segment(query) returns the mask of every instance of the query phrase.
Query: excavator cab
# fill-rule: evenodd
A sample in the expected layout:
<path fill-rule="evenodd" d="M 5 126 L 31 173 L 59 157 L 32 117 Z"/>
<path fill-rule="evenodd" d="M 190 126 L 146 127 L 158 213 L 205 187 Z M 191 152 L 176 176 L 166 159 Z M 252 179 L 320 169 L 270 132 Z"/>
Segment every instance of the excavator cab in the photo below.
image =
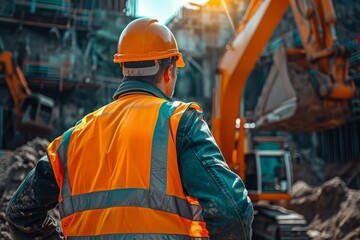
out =
<path fill-rule="evenodd" d="M 43 95 L 39 94 L 32 94 L 25 98 L 21 107 L 22 111 L 22 116 L 18 127 L 22 132 L 27 133 L 33 135 L 42 136 L 46 136 L 50 134 L 53 129 L 51 125 L 52 119 L 53 114 L 52 113 L 54 105 L 54 100 Z"/>
<path fill-rule="evenodd" d="M 284 139 L 276 137 L 255 137 L 252 139 L 254 147 L 252 151 L 246 153 L 245 158 L 245 185 L 249 193 L 249 197 L 254 201 L 262 201 L 254 205 L 254 220 L 253 225 L 256 230 L 253 234 L 253 239 L 308 239 L 307 234 L 307 223 L 304 216 L 275 205 L 268 204 L 272 201 L 290 200 L 293 179 L 292 172 L 292 163 L 289 151 L 284 147 Z"/>
<path fill-rule="evenodd" d="M 280 137 L 253 137 L 251 141 L 252 147 L 245 152 L 245 185 L 249 192 L 251 199 L 262 200 L 280 200 L 278 199 L 286 200 L 290 199 L 290 193 L 292 189 L 293 176 L 292 175 L 292 163 L 289 151 L 284 148 L 285 140 Z"/>
<path fill-rule="evenodd" d="M 245 177 L 245 184 L 250 194 L 254 193 L 257 194 L 269 193 L 271 194 L 290 193 L 292 184 L 292 177 L 291 160 L 288 153 L 282 150 L 258 150 L 253 152 L 246 154 L 245 159 L 246 168 Z"/>

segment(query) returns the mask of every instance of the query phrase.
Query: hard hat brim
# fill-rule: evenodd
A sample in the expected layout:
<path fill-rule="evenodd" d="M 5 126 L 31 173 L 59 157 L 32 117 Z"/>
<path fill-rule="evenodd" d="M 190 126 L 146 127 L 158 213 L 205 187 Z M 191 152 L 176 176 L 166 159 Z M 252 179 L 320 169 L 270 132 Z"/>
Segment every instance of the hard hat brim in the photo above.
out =
<path fill-rule="evenodd" d="M 185 67 L 185 63 L 181 53 L 179 53 L 178 58 L 176 62 L 176 66 L 177 68 L 181 68 Z"/>

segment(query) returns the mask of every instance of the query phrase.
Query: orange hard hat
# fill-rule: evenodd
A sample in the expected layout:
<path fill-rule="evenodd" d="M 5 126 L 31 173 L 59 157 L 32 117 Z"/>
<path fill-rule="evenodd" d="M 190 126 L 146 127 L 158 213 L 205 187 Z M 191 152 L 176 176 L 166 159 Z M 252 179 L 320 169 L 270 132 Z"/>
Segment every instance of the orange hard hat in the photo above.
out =
<path fill-rule="evenodd" d="M 114 56 L 114 63 L 132 62 L 163 59 L 173 57 L 177 57 L 176 64 L 178 68 L 186 66 L 185 65 L 183 58 L 178 48 L 176 40 L 174 36 L 168 27 L 158 22 L 158 20 L 149 18 L 140 18 L 129 23 L 125 29 L 121 33 L 118 44 L 118 52 Z"/>

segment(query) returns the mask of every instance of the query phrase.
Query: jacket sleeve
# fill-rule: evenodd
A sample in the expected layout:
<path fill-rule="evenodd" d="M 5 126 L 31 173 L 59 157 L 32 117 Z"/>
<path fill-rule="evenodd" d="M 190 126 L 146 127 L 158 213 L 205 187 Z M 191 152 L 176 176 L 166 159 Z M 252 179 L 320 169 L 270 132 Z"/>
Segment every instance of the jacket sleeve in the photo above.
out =
<path fill-rule="evenodd" d="M 6 216 L 9 226 L 16 240 L 17 239 L 62 239 L 62 236 L 59 224 L 55 220 L 54 218 L 48 215 L 48 211 L 56 207 L 58 203 L 59 188 L 56 183 L 50 163 L 47 156 L 40 159 L 36 166 L 27 176 L 18 188 L 12 197 L 7 207 Z"/>
<path fill-rule="evenodd" d="M 202 214 L 208 230 L 211 239 L 251 239 L 252 232 L 253 208 L 244 185 L 240 177 L 229 169 L 206 123 L 203 119 L 202 113 L 190 108 L 185 112 L 180 121 L 177 134 L 177 145 L 179 168 L 185 193 L 198 199 L 201 205 L 203 210 Z"/>

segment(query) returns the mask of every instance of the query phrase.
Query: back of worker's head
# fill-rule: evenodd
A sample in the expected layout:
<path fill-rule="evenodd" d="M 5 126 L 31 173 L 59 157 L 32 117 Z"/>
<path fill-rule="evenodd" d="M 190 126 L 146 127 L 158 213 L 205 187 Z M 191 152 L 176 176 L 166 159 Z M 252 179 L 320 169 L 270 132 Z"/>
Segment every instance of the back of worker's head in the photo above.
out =
<path fill-rule="evenodd" d="M 176 40 L 170 30 L 164 25 L 159 23 L 156 19 L 144 18 L 139 18 L 129 23 L 125 29 L 121 33 L 118 44 L 118 53 L 114 55 L 114 62 L 121 64 L 124 79 L 134 79 L 155 82 L 159 82 L 163 73 L 170 65 L 174 65 L 173 69 L 179 68 L 185 66 L 182 55 L 179 51 Z"/>

